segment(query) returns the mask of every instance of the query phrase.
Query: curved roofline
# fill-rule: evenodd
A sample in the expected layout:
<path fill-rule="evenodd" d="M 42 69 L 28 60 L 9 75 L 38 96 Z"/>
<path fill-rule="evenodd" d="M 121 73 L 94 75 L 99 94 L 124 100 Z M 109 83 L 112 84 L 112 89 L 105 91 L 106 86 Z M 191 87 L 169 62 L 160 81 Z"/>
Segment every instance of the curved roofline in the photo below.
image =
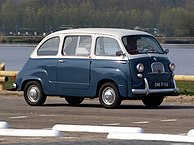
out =
<path fill-rule="evenodd" d="M 146 32 L 134 30 L 127 29 L 113 28 L 81 28 L 77 29 L 73 29 L 63 30 L 57 31 L 51 34 L 58 34 L 73 33 L 81 33 L 96 34 L 102 34 L 106 35 L 119 36 L 121 37 L 129 35 L 148 35 L 152 36 L 152 35 Z"/>

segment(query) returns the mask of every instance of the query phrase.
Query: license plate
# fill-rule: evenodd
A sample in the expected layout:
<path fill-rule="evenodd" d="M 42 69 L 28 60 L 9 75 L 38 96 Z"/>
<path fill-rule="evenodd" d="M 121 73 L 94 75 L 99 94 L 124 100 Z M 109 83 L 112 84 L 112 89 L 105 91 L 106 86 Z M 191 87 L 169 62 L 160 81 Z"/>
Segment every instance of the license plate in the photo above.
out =
<path fill-rule="evenodd" d="M 154 82 L 154 87 L 156 88 L 169 87 L 169 83 L 167 82 Z"/>

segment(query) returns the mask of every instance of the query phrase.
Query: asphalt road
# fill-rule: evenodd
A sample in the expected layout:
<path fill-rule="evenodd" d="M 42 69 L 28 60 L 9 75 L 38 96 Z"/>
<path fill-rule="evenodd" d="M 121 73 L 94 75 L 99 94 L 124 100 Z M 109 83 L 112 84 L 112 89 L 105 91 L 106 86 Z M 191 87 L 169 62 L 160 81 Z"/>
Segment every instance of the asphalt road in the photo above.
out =
<path fill-rule="evenodd" d="M 105 109 L 100 106 L 98 100 L 85 100 L 81 105 L 74 107 L 67 104 L 64 99 L 60 98 L 48 98 L 44 106 L 38 107 L 32 107 L 27 105 L 22 97 L 20 96 L 0 95 L 0 121 L 5 121 L 9 123 L 12 128 L 19 129 L 50 129 L 56 124 L 85 125 L 109 125 L 113 126 L 134 127 L 139 127 L 143 129 L 145 133 L 152 133 L 173 134 L 177 135 L 182 134 L 186 134 L 190 129 L 194 129 L 194 105 L 182 104 L 164 103 L 157 109 L 146 109 L 143 104 L 139 101 L 124 101 L 118 109 Z M 106 138 L 108 134 L 96 133 L 86 133 L 68 132 L 64 132 L 64 135 L 61 137 L 14 137 L 0 136 L 0 144 L 49 144 L 58 144 L 73 145 L 77 144 L 84 145 L 98 145 L 96 144 L 105 145 L 109 144 L 114 145 L 134 145 L 181 145 L 191 145 L 191 143 L 179 143 L 167 142 L 145 141 L 137 141 L 109 140 Z"/>

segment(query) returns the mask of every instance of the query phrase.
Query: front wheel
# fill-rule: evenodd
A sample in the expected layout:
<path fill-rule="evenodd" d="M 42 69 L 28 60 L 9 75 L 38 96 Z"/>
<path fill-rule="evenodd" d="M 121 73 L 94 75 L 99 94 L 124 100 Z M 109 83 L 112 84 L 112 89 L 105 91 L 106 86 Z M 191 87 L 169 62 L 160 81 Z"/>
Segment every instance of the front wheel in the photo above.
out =
<path fill-rule="evenodd" d="M 142 99 L 142 101 L 146 107 L 151 108 L 156 108 L 163 102 L 164 96 L 150 96 L 152 97 L 147 96 L 146 98 Z"/>
<path fill-rule="evenodd" d="M 46 100 L 46 96 L 43 91 L 42 88 L 42 87 L 39 82 L 33 81 L 31 81 L 27 83 L 24 88 L 24 97 L 26 102 L 31 106 L 40 106 L 44 104 Z"/>
<path fill-rule="evenodd" d="M 101 105 L 105 108 L 114 108 L 118 107 L 121 103 L 122 100 L 121 100 L 117 86 L 113 83 L 109 82 L 110 83 L 106 83 L 102 85 L 99 91 L 99 100 Z"/>

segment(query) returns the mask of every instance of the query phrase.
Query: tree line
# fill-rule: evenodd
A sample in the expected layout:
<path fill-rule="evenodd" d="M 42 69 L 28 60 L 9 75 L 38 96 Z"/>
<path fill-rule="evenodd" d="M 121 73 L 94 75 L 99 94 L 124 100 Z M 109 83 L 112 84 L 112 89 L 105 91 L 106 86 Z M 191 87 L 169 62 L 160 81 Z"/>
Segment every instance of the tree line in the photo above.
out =
<path fill-rule="evenodd" d="M 125 0 L 0 0 L 0 32 L 3 33 L 16 33 L 20 31 L 24 31 L 42 33 L 44 32 L 49 33 L 57 30 L 70 28 L 91 27 L 106 27 L 125 28 L 132 29 L 137 26 L 141 28 L 157 28 L 166 36 L 194 36 L 194 0 Z"/>

